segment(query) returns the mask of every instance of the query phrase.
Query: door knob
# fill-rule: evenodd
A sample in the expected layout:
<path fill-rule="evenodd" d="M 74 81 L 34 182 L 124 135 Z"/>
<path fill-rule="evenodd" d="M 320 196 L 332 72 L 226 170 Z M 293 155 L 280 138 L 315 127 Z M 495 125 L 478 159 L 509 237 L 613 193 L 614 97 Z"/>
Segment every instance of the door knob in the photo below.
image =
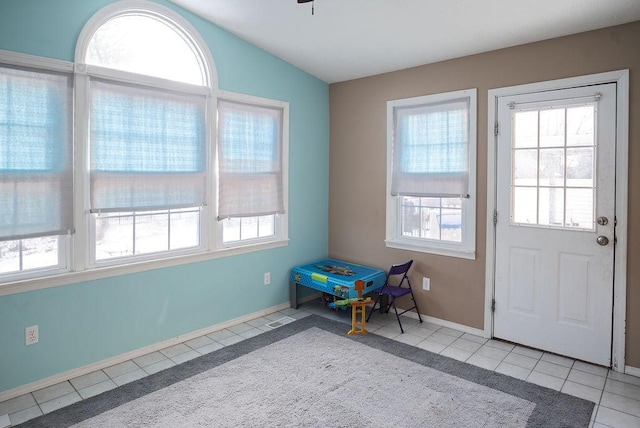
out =
<path fill-rule="evenodd" d="M 609 242 L 609 239 L 605 236 L 598 236 L 596 240 L 598 244 L 602 246 L 606 246 Z"/>

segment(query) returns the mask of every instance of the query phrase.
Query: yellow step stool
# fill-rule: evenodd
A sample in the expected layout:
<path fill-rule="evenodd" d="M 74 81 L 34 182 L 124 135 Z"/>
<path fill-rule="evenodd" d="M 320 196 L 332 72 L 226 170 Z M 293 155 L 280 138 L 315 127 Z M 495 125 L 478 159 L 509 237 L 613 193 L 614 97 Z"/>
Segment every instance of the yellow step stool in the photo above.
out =
<path fill-rule="evenodd" d="M 358 293 L 358 300 L 354 300 L 350 302 L 352 309 L 352 329 L 347 333 L 348 335 L 363 334 L 368 333 L 365 326 L 366 318 L 365 314 L 366 312 L 366 305 L 374 302 L 370 299 L 363 299 L 362 293 L 365 286 L 364 281 L 356 279 L 354 288 Z M 358 315 L 360 315 L 360 319 L 358 321 Z"/>

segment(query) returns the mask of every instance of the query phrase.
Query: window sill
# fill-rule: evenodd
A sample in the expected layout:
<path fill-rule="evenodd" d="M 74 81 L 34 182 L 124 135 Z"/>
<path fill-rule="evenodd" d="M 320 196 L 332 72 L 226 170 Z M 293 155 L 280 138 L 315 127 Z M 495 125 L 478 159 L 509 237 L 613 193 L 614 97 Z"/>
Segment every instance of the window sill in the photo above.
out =
<path fill-rule="evenodd" d="M 42 277 L 22 280 L 0 284 L 0 296 L 8 295 L 67 285 L 117 276 L 152 270 L 232 256 L 288 246 L 289 239 L 239 247 L 211 250 L 199 253 L 180 256 L 169 257 L 147 261 L 124 264 L 113 266 L 92 268 L 82 271 L 69 272 Z"/>
<path fill-rule="evenodd" d="M 430 245 L 426 244 L 409 242 L 396 240 L 385 240 L 386 247 L 410 251 L 426 253 L 472 260 L 476 259 L 475 251 L 458 248 L 448 248 Z"/>

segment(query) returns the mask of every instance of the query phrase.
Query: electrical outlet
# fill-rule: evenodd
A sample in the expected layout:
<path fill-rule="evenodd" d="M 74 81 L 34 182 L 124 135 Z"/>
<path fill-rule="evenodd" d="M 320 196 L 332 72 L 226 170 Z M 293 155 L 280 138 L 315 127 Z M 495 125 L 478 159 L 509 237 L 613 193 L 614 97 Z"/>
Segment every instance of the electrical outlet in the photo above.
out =
<path fill-rule="evenodd" d="M 264 285 L 269 285 L 271 282 L 270 272 L 266 272 L 265 274 L 264 272 Z"/>
<path fill-rule="evenodd" d="M 430 290 L 430 278 L 426 277 L 423 277 L 423 290 L 428 291 Z"/>
<path fill-rule="evenodd" d="M 31 345 L 35 344 L 39 342 L 39 336 L 38 325 L 33 325 L 35 326 L 26 327 L 25 332 L 25 344 L 27 345 Z"/>

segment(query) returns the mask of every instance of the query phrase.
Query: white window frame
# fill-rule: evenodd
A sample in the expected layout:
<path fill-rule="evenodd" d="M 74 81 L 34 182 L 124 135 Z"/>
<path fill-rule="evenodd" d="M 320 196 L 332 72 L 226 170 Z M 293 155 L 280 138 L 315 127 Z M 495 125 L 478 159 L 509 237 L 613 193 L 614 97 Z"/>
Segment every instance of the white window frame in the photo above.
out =
<path fill-rule="evenodd" d="M 288 241 L 288 228 L 289 158 L 289 102 L 275 100 L 244 94 L 220 91 L 218 95 L 218 99 L 258 106 L 277 108 L 282 109 L 282 138 L 281 142 L 282 164 L 283 196 L 284 214 L 275 214 L 275 218 L 274 227 L 275 231 L 274 235 L 266 237 L 241 240 L 223 243 L 223 222 L 226 220 L 216 221 L 216 234 L 215 247 L 219 249 L 225 249 L 260 246 L 266 244 L 286 244 Z M 216 212 L 212 218 L 217 218 L 217 202 L 216 205 Z M 217 157 L 213 163 L 217 166 Z M 217 193 L 213 200 L 217 201 Z"/>
<path fill-rule="evenodd" d="M 476 256 L 476 232 L 475 228 L 476 218 L 476 185 L 477 163 L 477 88 L 388 101 L 387 106 L 387 180 L 386 203 L 386 236 L 385 243 L 386 247 L 474 260 Z M 461 243 L 403 236 L 401 228 L 402 209 L 401 205 L 402 195 L 391 195 L 393 154 L 394 124 L 394 114 L 395 108 L 409 107 L 458 100 L 462 98 L 469 98 L 469 198 L 462 198 L 462 239 Z"/>
<path fill-rule="evenodd" d="M 73 240 L 72 235 L 58 235 L 58 264 L 46 267 L 13 272 L 0 275 L 0 286 L 5 283 L 41 278 L 47 276 L 67 273 L 73 270 Z M 69 74 L 73 74 L 73 64 L 65 61 L 52 59 L 36 56 L 8 51 L 0 50 L 0 63 L 5 65 L 23 67 L 46 72 L 48 71 Z"/>
<path fill-rule="evenodd" d="M 0 50 L 0 63 L 22 66 L 37 69 L 74 73 L 75 116 L 74 121 L 74 222 L 76 234 L 61 237 L 67 262 L 64 269 L 33 270 L 25 274 L 12 274 L 0 275 L 0 296 L 36 290 L 168 267 L 249 253 L 288 245 L 288 178 L 289 106 L 287 102 L 228 92 L 219 91 L 215 63 L 204 41 L 195 28 L 176 12 L 152 2 L 141 0 L 124 0 L 109 5 L 97 12 L 87 23 L 80 34 L 76 47 L 76 63 L 8 51 Z M 92 263 L 90 254 L 91 220 L 89 212 L 88 127 L 88 83 L 90 76 L 106 78 L 126 83 L 141 83 L 145 86 L 207 94 L 207 133 L 207 205 L 201 207 L 200 247 L 196 249 L 178 250 L 108 260 L 98 263 Z M 216 168 L 215 151 L 217 96 L 231 100 L 283 108 L 282 151 L 283 173 L 283 198 L 285 213 L 277 216 L 276 235 L 266 238 L 236 242 L 222 246 L 222 234 L 217 221 Z M 84 64 L 85 53 L 92 36 L 98 28 L 112 17 L 132 11 L 154 14 L 180 27 L 198 48 L 208 70 L 206 86 L 200 86 Z"/>
<path fill-rule="evenodd" d="M 100 10 L 87 22 L 78 38 L 75 54 L 76 90 L 76 123 L 77 141 L 76 148 L 77 158 L 76 171 L 83 171 L 83 174 L 76 174 L 77 179 L 76 186 L 83 189 L 82 195 L 76 194 L 76 201 L 83 200 L 82 204 L 77 203 L 78 209 L 82 208 L 82 214 L 76 212 L 78 228 L 86 232 L 86 238 L 82 244 L 86 245 L 86 250 L 75 254 L 79 266 L 91 268 L 157 260 L 206 251 L 208 238 L 208 211 L 205 206 L 200 210 L 199 245 L 188 249 L 173 250 L 101 260 L 96 260 L 95 217 L 89 210 L 89 155 L 88 151 L 89 123 L 89 94 L 90 78 L 95 77 L 106 79 L 111 82 L 124 84 L 131 83 L 152 88 L 171 90 L 184 93 L 203 94 L 208 97 L 207 104 L 208 109 L 206 121 L 207 173 L 207 184 L 211 186 L 211 126 L 212 120 L 210 112 L 214 97 L 212 85 L 215 79 L 213 59 L 206 48 L 206 43 L 198 36 L 198 32 L 182 17 L 169 9 L 148 1 L 122 1 L 110 5 Z M 182 34 L 196 49 L 205 69 L 203 87 L 125 71 L 84 64 L 90 42 L 96 31 L 109 20 L 134 12 L 154 17 L 182 30 Z"/>

